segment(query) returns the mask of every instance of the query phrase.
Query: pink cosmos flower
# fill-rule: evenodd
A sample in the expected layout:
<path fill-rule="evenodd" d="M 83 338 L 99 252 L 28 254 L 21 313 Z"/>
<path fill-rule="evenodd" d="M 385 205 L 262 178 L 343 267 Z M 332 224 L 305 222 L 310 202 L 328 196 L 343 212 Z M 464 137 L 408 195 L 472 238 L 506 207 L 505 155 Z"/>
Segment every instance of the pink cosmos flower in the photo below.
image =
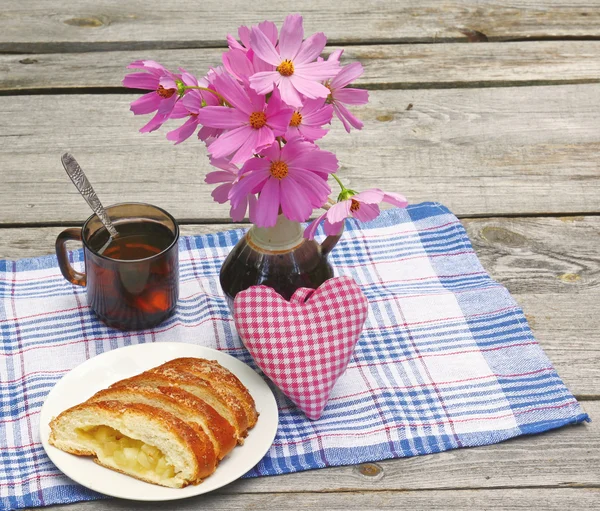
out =
<path fill-rule="evenodd" d="M 182 82 L 182 77 L 169 71 L 157 62 L 150 60 L 138 60 L 126 66 L 130 69 L 142 69 L 148 72 L 139 72 L 126 75 L 122 82 L 124 86 L 129 88 L 144 89 L 152 91 L 132 102 L 130 109 L 136 115 L 148 114 L 157 111 L 156 115 L 144 126 L 140 130 L 140 132 L 150 132 L 159 128 L 169 117 L 179 98 L 178 89 L 178 81 Z"/>
<path fill-rule="evenodd" d="M 238 49 L 247 52 L 251 49 L 250 39 L 251 31 L 247 26 L 240 26 L 238 29 L 239 43 L 232 35 L 228 34 L 227 37 L 228 45 L 230 49 Z M 270 21 L 263 21 L 256 26 L 263 32 L 271 42 L 274 47 L 277 43 L 278 33 L 276 25 Z"/>
<path fill-rule="evenodd" d="M 198 115 L 200 109 L 206 106 L 216 106 L 220 104 L 219 98 L 214 94 L 210 92 L 191 89 L 187 91 L 182 99 L 176 103 L 169 117 L 171 119 L 178 119 L 188 117 L 187 121 L 180 127 L 167 133 L 167 139 L 175 142 L 176 145 L 184 141 L 192 135 L 196 130 L 199 124 Z M 187 85 L 198 86 L 210 88 L 212 87 L 206 78 L 199 79 L 181 69 L 183 81 Z M 198 134 L 198 138 L 205 140 L 209 138 L 218 136 L 222 131 L 212 128 L 202 127 Z"/>
<path fill-rule="evenodd" d="M 301 94 L 311 99 L 328 97 L 330 91 L 320 82 L 336 75 L 339 70 L 339 64 L 336 60 L 314 62 L 324 48 L 327 40 L 323 33 L 315 34 L 303 41 L 304 34 L 301 15 L 288 15 L 283 23 L 277 49 L 262 30 L 253 28 L 250 37 L 251 48 L 259 59 L 275 67 L 275 70 L 257 72 L 250 79 L 250 85 L 259 94 L 266 94 L 272 91 L 275 86 L 280 90 L 282 100 L 290 106 L 298 107 L 302 106 Z"/>
<path fill-rule="evenodd" d="M 408 203 L 405 197 L 399 194 L 388 192 L 384 192 L 378 189 L 370 189 L 351 196 L 349 199 L 340 201 L 334 205 L 327 211 L 308 225 L 304 233 L 304 238 L 313 239 L 318 226 L 324 219 L 324 230 L 326 235 L 334 235 L 339 233 L 342 227 L 344 220 L 349 217 L 354 217 L 362 222 L 366 222 L 375 219 L 380 213 L 379 203 L 386 202 L 401 208 L 406 207 Z"/>
<path fill-rule="evenodd" d="M 212 191 L 211 195 L 216 202 L 222 204 L 228 201 L 228 196 L 232 187 L 240 178 L 238 168 L 225 159 L 214 159 L 210 158 L 210 164 L 222 170 L 209 172 L 204 179 L 207 184 L 223 183 Z M 253 216 L 256 203 L 256 198 L 254 194 L 249 194 L 239 202 L 234 208 L 233 204 L 230 210 L 230 215 L 233 220 L 237 222 L 242 221 L 246 214 L 247 209 L 249 208 L 251 217 Z"/>
<path fill-rule="evenodd" d="M 365 90 L 345 87 L 357 78 L 363 73 L 363 68 L 360 62 L 355 62 L 343 67 L 335 77 L 325 83 L 326 87 L 330 90 L 330 94 L 327 99 L 327 102 L 333 105 L 334 112 L 343 124 L 345 129 L 349 133 L 352 127 L 360 130 L 365 125 L 347 109 L 345 105 L 359 105 L 368 103 L 368 92 Z M 341 55 L 342 51 L 336 51 L 330 55 L 328 60 L 337 61 Z"/>
<path fill-rule="evenodd" d="M 241 163 L 249 158 L 256 152 L 271 145 L 276 137 L 284 134 L 289 124 L 293 111 L 284 105 L 277 94 L 273 94 L 267 104 L 265 96 L 260 96 L 251 89 L 243 87 L 230 76 L 225 74 L 215 77 L 214 84 L 217 91 L 227 100 L 231 107 L 217 106 L 208 106 L 201 109 L 198 114 L 199 122 L 209 127 L 227 130 L 209 145 L 208 149 L 213 158 L 221 158 L 234 154 L 231 158 L 232 163 Z"/>
<path fill-rule="evenodd" d="M 331 122 L 334 108 L 330 105 L 325 105 L 325 100 L 321 99 L 306 99 L 303 105 L 293 113 L 290 123 L 284 138 L 288 141 L 298 137 L 310 141 L 318 140 L 327 134 L 328 130 L 322 128 L 323 125 Z"/>
<path fill-rule="evenodd" d="M 337 159 L 333 153 L 321 150 L 313 144 L 297 139 L 289 142 L 282 148 L 276 143 L 263 150 L 258 157 L 249 159 L 241 169 L 239 181 L 233 185 L 229 194 L 232 206 L 237 207 L 248 195 L 260 192 L 256 207 L 250 217 L 251 221 L 260 227 L 269 227 L 275 225 L 280 209 L 287 218 L 294 221 L 304 221 L 309 217 L 313 209 L 323 205 L 331 191 L 327 181 L 328 174 L 335 172 L 338 166 Z"/>

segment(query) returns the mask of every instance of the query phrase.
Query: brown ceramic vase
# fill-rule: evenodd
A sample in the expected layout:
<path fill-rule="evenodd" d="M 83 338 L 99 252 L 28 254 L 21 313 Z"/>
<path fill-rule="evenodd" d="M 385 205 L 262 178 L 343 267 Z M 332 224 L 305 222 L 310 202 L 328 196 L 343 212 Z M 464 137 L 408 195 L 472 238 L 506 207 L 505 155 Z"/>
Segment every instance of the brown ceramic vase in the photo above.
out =
<path fill-rule="evenodd" d="M 271 287 L 288 300 L 299 287 L 306 287 L 315 289 L 334 275 L 332 267 L 327 260 L 327 256 L 340 239 L 341 235 L 329 236 L 320 244 L 315 241 L 303 238 L 303 229 L 300 223 L 288 220 L 284 215 L 279 215 L 276 226 L 267 228 L 252 227 L 230 252 L 221 268 L 220 275 L 220 282 L 231 310 L 236 294 L 254 285 L 265 285 Z"/>

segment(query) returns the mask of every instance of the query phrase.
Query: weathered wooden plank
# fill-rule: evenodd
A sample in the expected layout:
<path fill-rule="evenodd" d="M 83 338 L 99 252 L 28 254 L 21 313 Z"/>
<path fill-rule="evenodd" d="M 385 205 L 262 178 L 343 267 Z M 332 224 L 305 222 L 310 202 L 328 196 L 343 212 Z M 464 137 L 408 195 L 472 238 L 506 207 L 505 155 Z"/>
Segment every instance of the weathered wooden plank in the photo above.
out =
<path fill-rule="evenodd" d="M 588 399 L 600 396 L 600 316 L 597 311 L 600 295 L 599 277 L 600 273 L 600 256 L 598 249 L 600 234 L 600 217 L 569 217 L 564 219 L 554 218 L 492 218 L 463 220 L 476 251 L 483 265 L 495 279 L 507 286 L 518 302 L 522 306 L 535 335 L 567 385 L 576 396 Z M 64 227 L 41 228 L 0 229 L 0 258 L 15 258 L 52 253 L 56 236 Z M 182 225 L 182 234 L 200 234 L 232 228 L 234 224 L 215 224 L 211 225 Z"/>
<path fill-rule="evenodd" d="M 477 44 L 450 43 L 446 44 L 384 45 L 352 46 L 346 48 L 342 59 L 344 63 L 359 60 L 363 65 L 366 73 L 355 83 L 360 88 L 413 88 L 512 85 L 600 81 L 600 41 L 538 41 L 525 44 L 521 42 Z M 0 91 L 10 91 L 101 88 L 119 88 L 126 70 L 126 65 L 139 58 L 153 59 L 174 70 L 181 67 L 203 76 L 211 66 L 220 65 L 223 49 L 207 49 L 112 51 L 114 52 L 37 54 L 28 56 L 10 54 L 0 55 Z"/>
<path fill-rule="evenodd" d="M 242 510 L 255 509 L 269 510 L 296 509 L 320 511 L 327 510 L 358 510 L 362 511 L 407 509 L 413 511 L 440 511 L 486 509 L 493 509 L 497 511 L 514 511 L 520 509 L 533 509 L 556 510 L 572 509 L 579 503 L 587 509 L 600 509 L 600 490 L 593 488 L 577 488 L 541 489 L 526 489 L 478 490 L 376 492 L 357 492 L 313 493 L 309 490 L 298 493 L 229 494 L 224 492 L 207 494 L 199 497 L 168 503 L 133 503 L 121 500 L 111 500 L 82 503 L 53 507 L 57 511 L 123 511 L 133 509 L 142 509 L 150 511 Z"/>
<path fill-rule="evenodd" d="M 485 215 L 592 212 L 600 211 L 599 132 L 600 97 L 597 85 L 573 85 L 565 86 L 472 89 L 372 91 L 370 104 L 354 110 L 365 122 L 364 130 L 347 135 L 337 121 L 321 146 L 336 153 L 340 161 L 339 175 L 353 188 L 364 189 L 373 186 L 402 192 L 413 202 L 438 199 L 460 215 Z M 127 112 L 131 95 L 6 96 L 0 104 L 0 157 L 3 179 L 0 189 L 0 223 L 78 222 L 87 217 L 89 211 L 58 164 L 62 150 L 72 149 L 106 204 L 132 200 L 145 201 L 161 205 L 177 217 L 202 223 L 227 220 L 228 207 L 214 203 L 210 196 L 211 188 L 202 181 L 209 168 L 205 150 L 195 139 L 175 147 L 164 139 L 164 132 L 142 135 L 136 130 L 146 121 Z"/>
<path fill-rule="evenodd" d="M 239 24 L 253 24 L 269 18 L 279 23 L 289 12 L 298 12 L 299 4 L 293 0 L 281 0 L 275 3 L 230 1 L 226 6 L 218 0 L 193 1 L 182 0 L 175 5 L 157 0 L 133 0 L 126 2 L 98 2 L 87 0 L 58 4 L 49 0 L 31 0 L 25 3 L 9 3 L 4 6 L 0 24 L 0 51 L 29 52 L 85 51 L 109 49 L 173 48 L 223 45 L 225 34 L 235 31 Z M 306 19 L 306 32 L 326 31 L 331 41 L 339 43 L 388 42 L 425 42 L 483 40 L 501 40 L 554 37 L 600 37 L 600 12 L 597 0 L 583 0 L 574 4 L 558 0 L 530 0 L 503 5 L 493 0 L 461 0 L 449 1 L 425 0 L 417 3 L 406 0 L 388 0 L 366 4 L 361 0 L 347 0 L 342 5 L 312 0 L 301 2 L 301 10 Z"/>

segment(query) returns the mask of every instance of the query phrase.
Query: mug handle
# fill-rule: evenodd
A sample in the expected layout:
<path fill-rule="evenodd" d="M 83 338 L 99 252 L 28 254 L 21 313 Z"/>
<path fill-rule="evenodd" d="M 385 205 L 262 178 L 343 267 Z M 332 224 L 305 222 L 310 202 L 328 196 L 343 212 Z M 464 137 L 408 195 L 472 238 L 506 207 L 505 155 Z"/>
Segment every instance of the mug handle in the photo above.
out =
<path fill-rule="evenodd" d="M 321 252 L 323 256 L 327 256 L 336 245 L 339 241 L 344 231 L 343 225 L 339 233 L 335 235 L 330 235 L 325 238 L 321 244 Z"/>
<path fill-rule="evenodd" d="M 55 245 L 56 254 L 61 272 L 65 279 L 75 285 L 84 286 L 86 285 L 86 274 L 78 272 L 70 265 L 67 253 L 66 244 L 67 241 L 81 241 L 82 239 L 81 229 L 75 228 L 71 228 L 65 230 L 58 235 Z"/>

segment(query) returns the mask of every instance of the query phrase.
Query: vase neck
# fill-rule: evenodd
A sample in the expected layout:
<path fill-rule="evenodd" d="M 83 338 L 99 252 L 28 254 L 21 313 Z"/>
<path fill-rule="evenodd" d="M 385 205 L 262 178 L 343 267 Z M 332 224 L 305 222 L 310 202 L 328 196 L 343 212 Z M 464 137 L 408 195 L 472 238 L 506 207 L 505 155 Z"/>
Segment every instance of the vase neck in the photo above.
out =
<path fill-rule="evenodd" d="M 250 242 L 258 248 L 262 250 L 271 252 L 276 251 L 288 251 L 302 244 L 304 240 L 302 226 L 299 222 L 291 221 L 282 214 L 279 215 L 275 226 L 263 228 L 254 225 L 248 232 L 248 238 Z"/>

